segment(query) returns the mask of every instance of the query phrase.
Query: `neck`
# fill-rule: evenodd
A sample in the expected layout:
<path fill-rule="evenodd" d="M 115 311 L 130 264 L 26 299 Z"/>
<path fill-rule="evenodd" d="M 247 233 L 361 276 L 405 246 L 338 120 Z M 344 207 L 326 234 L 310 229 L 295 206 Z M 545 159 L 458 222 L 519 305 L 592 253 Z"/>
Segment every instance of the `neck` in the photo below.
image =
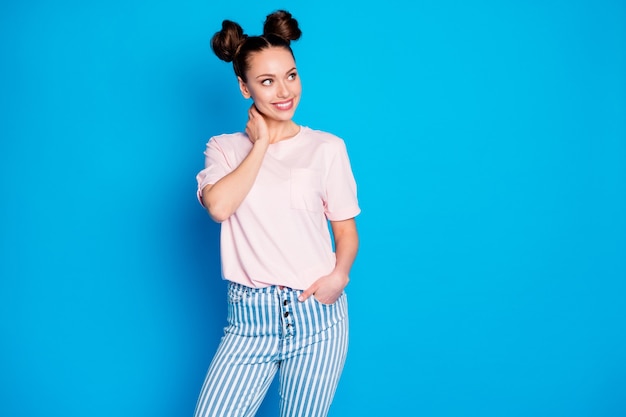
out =
<path fill-rule="evenodd" d="M 268 124 L 269 138 L 270 144 L 279 142 L 283 140 L 289 139 L 293 137 L 298 133 L 300 128 L 296 123 L 291 120 L 287 121 L 283 121 L 277 122 L 272 123 L 266 120 Z"/>

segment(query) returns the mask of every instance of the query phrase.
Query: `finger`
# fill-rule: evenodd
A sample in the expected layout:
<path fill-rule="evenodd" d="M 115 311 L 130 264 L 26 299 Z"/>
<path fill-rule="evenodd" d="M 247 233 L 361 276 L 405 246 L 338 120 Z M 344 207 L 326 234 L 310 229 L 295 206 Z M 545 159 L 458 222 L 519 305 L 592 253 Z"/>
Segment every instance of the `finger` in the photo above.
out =
<path fill-rule="evenodd" d="M 254 103 L 250 106 L 249 112 L 251 116 L 255 116 L 259 114 L 258 110 L 255 105 Z"/>
<path fill-rule="evenodd" d="M 310 286 L 310 287 L 303 291 L 298 298 L 299 301 L 302 302 L 309 298 L 309 297 L 315 293 L 315 289 L 314 286 Z"/>
<path fill-rule="evenodd" d="M 246 126 L 245 132 L 251 142 L 254 143 L 256 139 L 255 139 L 253 130 L 248 126 Z"/>

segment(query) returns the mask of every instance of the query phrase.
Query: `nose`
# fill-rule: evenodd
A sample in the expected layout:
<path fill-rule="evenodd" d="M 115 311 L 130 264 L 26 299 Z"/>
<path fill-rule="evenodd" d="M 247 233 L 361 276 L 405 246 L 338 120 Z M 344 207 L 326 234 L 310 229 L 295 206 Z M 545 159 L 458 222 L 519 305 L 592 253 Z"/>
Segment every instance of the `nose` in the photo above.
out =
<path fill-rule="evenodd" d="M 285 82 L 279 82 L 277 88 L 277 96 L 281 98 L 285 98 L 289 96 L 289 90 Z"/>

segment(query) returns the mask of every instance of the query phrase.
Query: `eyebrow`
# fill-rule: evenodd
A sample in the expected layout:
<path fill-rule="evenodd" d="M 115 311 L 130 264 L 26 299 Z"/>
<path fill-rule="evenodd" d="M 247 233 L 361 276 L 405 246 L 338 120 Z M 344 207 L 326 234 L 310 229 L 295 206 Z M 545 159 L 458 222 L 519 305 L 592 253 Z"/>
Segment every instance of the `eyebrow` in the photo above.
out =
<path fill-rule="evenodd" d="M 271 77 L 275 77 L 275 75 L 273 74 L 261 74 L 254 78 L 257 78 L 255 79 Z M 285 73 L 288 74 L 296 70 L 296 67 L 294 67 L 292 68 Z"/>

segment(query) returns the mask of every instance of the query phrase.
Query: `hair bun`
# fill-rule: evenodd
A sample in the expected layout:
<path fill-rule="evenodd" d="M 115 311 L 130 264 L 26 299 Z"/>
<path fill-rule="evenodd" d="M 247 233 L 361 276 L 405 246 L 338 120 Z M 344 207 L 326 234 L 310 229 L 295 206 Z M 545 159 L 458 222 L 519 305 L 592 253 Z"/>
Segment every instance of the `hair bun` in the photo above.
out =
<path fill-rule="evenodd" d="M 267 16 L 263 27 L 263 36 L 272 35 L 278 36 L 288 42 L 298 40 L 302 34 L 297 21 L 290 13 L 284 10 L 279 10 L 272 13 Z"/>
<path fill-rule="evenodd" d="M 211 47 L 218 58 L 224 61 L 228 62 L 232 62 L 238 50 L 247 37 L 243 32 L 243 30 L 240 25 L 235 22 L 228 20 L 223 20 L 221 30 L 215 33 L 211 40 Z"/>

